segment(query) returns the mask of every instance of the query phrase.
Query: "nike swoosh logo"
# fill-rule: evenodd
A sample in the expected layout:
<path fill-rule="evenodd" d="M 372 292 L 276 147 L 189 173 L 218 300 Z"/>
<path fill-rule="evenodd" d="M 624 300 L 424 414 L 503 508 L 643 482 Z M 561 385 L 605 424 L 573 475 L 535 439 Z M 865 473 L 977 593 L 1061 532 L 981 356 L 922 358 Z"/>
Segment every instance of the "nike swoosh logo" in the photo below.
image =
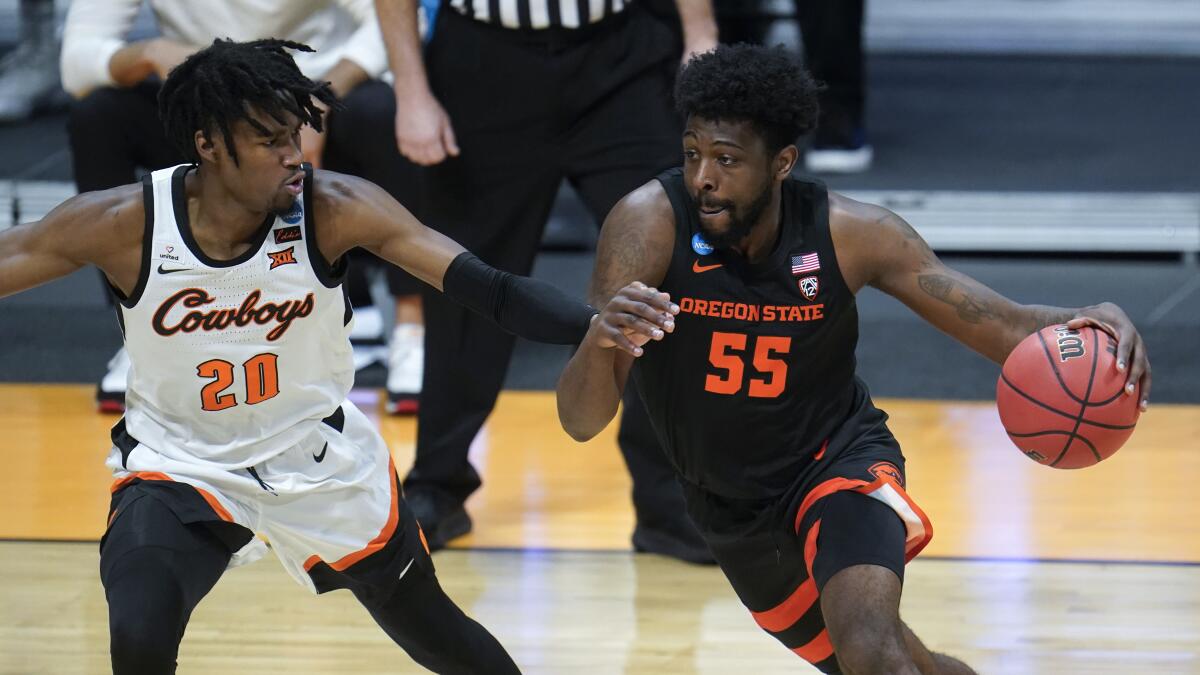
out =
<path fill-rule="evenodd" d="M 325 457 L 328 446 L 328 443 L 326 442 L 323 447 L 319 455 L 317 454 L 313 454 L 314 460 L 319 463 L 322 462 Z"/>
<path fill-rule="evenodd" d="M 701 265 L 699 260 L 695 260 L 693 266 L 693 272 L 697 273 L 701 273 L 715 269 L 723 266 L 723 264 Z"/>
<path fill-rule="evenodd" d="M 161 274 L 167 274 L 184 271 L 187 271 L 191 268 L 177 268 L 169 269 L 165 268 L 161 263 L 156 270 Z"/>
<path fill-rule="evenodd" d="M 414 562 L 415 562 L 415 558 L 410 560 L 410 561 L 405 567 L 400 574 L 398 578 L 401 579 L 404 577 L 411 567 Z"/>

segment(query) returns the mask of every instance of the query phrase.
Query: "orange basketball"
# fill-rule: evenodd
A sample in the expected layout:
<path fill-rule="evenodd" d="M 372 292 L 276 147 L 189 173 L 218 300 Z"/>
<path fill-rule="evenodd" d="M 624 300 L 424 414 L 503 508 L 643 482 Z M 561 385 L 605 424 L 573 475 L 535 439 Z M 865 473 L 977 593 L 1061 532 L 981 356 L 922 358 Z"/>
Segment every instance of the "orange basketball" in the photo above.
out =
<path fill-rule="evenodd" d="M 1138 406 L 1140 391 L 1130 395 L 1123 394 L 1128 372 L 1116 370 L 1117 340 L 1104 331 L 1089 326 L 1076 330 L 1057 325 L 1047 327 L 1025 338 L 1006 359 L 997 386 L 997 405 L 1001 421 L 1013 443 L 1027 456 L 1040 464 L 1063 469 L 1073 469 L 1091 466 L 1113 455 L 1132 434 L 1140 413 Z"/>

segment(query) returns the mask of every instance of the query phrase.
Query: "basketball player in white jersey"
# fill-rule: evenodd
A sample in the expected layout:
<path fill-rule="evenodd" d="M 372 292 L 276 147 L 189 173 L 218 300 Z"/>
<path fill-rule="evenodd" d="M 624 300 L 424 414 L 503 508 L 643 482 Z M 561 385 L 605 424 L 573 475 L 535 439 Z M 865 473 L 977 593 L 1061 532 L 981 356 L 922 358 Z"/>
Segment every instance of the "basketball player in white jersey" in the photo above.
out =
<path fill-rule="evenodd" d="M 302 166 L 298 132 L 305 123 L 321 130 L 320 104 L 337 105 L 327 83 L 315 83 L 302 76 L 286 49 L 309 49 L 296 43 L 265 40 L 251 43 L 216 42 L 172 71 L 160 93 L 160 113 L 168 134 L 194 163 L 154 172 L 141 184 L 79 195 L 57 207 L 41 221 L 0 233 L 0 297 L 61 277 L 89 263 L 103 270 L 111 284 L 131 361 L 126 414 L 113 430 L 109 465 L 116 477 L 106 533 L 101 543 L 101 576 L 109 602 L 112 662 L 117 673 L 172 673 L 189 614 L 227 568 L 264 555 L 263 534 L 290 575 L 315 593 L 344 587 L 354 593 L 381 627 L 419 663 L 440 673 L 516 673 L 515 664 L 494 637 L 460 610 L 439 588 L 421 531 L 405 504 L 385 442 L 347 397 L 354 373 L 349 340 L 351 310 L 340 285 L 348 250 L 362 246 L 526 338 L 548 342 L 575 343 L 585 335 L 594 311 L 551 286 L 491 269 L 444 236 L 425 228 L 383 190 L 366 181 Z M 674 327 L 665 302 L 654 311 L 640 307 L 658 322 L 630 318 L 630 332 L 655 340 Z"/>

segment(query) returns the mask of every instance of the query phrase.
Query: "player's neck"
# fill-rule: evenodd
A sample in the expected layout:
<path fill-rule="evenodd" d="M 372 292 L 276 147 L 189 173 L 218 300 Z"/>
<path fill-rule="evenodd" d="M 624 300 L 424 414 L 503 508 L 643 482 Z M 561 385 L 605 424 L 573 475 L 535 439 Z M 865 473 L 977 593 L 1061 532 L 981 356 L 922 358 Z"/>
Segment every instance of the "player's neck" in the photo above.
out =
<path fill-rule="evenodd" d="M 749 234 L 739 242 L 733 245 L 733 249 L 751 263 L 757 263 L 769 256 L 775 245 L 781 229 L 781 191 L 777 185 L 774 189 L 769 203 L 751 229 Z"/>
<path fill-rule="evenodd" d="M 186 189 L 188 216 L 192 234 L 201 245 L 210 244 L 219 248 L 228 247 L 233 248 L 251 240 L 259 229 L 269 213 L 249 207 L 238 200 L 222 183 L 213 170 L 207 170 L 203 166 L 188 174 L 185 184 Z M 217 257 L 224 257 L 219 250 L 205 253 L 218 253 Z"/>

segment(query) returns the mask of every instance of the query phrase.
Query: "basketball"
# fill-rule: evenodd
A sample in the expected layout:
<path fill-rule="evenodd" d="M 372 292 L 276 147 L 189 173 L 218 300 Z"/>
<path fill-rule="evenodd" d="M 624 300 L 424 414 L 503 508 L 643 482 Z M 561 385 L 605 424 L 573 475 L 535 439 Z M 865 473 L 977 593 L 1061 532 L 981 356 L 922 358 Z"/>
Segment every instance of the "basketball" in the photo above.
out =
<path fill-rule="evenodd" d="M 1113 455 L 1132 434 L 1139 415 L 1139 392 L 1125 396 L 1123 389 L 1129 372 L 1116 369 L 1117 340 L 1108 333 L 1090 326 L 1075 330 L 1063 325 L 1048 326 L 1025 338 L 1006 359 L 997 386 L 997 405 L 1001 421 L 1011 440 L 1023 454 L 1041 464 L 1059 469 L 1076 469 L 1093 465 Z"/>

